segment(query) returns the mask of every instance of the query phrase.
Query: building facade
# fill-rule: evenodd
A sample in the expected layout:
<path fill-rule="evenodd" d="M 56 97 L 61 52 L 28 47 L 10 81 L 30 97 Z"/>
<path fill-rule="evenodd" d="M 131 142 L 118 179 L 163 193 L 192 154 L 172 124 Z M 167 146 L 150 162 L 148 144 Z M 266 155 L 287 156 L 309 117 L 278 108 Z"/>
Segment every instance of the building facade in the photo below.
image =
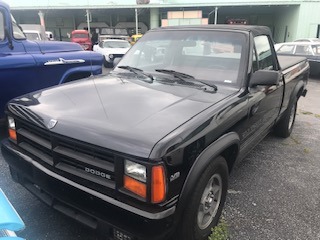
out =
<path fill-rule="evenodd" d="M 25 24 L 45 24 L 46 30 L 54 32 L 57 40 L 68 40 L 68 36 L 71 31 L 82 26 L 87 26 L 87 22 L 93 27 L 98 24 L 105 24 L 111 27 L 124 26 L 130 29 L 132 35 L 138 27 L 143 34 L 147 30 L 164 25 L 195 24 L 223 24 L 241 20 L 241 23 L 256 25 L 264 25 L 269 26 L 273 34 L 275 42 L 293 41 L 297 38 L 308 37 L 320 37 L 320 15 L 318 11 L 320 8 L 320 0 L 271 0 L 267 1 L 259 0 L 230 0 L 226 1 L 210 0 L 150 0 L 148 4 L 137 4 L 137 0 L 50 0 L 46 1 L 40 0 L 29 1 L 17 0 L 10 0 L 8 2 L 18 23 Z M 139 25 L 135 24 L 139 21 Z"/>

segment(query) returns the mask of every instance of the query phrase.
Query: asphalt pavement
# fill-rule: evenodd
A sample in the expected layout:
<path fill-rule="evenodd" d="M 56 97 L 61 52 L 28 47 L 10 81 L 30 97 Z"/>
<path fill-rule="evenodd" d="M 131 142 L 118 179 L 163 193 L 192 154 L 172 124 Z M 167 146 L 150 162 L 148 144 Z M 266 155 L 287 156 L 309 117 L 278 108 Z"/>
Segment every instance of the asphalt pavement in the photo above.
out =
<path fill-rule="evenodd" d="M 230 177 L 229 191 L 226 204 L 224 209 L 223 216 L 228 226 L 230 240 L 320 240 L 320 106 L 319 102 L 320 96 L 320 79 L 310 79 L 307 97 L 300 100 L 298 106 L 298 112 L 293 132 L 289 138 L 285 139 L 278 138 L 270 134 L 243 160 L 237 163 Z M 45 205 L 22 187 L 11 180 L 8 167 L 0 152 L 0 187 L 6 194 L 11 202 L 26 224 L 26 229 L 18 233 L 19 236 L 32 240 L 74 240 L 83 239 L 87 240 L 102 239 L 89 229 Z M 6 136 L 6 130 L 2 128 L 0 132 L 0 140 Z"/>
<path fill-rule="evenodd" d="M 300 98 L 294 129 L 290 137 L 286 139 L 278 138 L 270 134 L 257 146 L 251 152 L 244 160 L 237 164 L 231 175 L 228 197 L 224 211 L 224 217 L 228 226 L 231 240 L 315 240 L 320 239 L 320 100 L 320 79 L 309 81 L 307 98 Z"/>

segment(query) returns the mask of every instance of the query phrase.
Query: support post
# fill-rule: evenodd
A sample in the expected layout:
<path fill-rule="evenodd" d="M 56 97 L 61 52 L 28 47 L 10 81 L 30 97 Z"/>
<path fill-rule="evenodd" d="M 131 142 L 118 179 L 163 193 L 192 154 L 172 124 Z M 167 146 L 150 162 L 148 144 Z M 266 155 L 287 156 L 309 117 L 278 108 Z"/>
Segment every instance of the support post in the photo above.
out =
<path fill-rule="evenodd" d="M 89 34 L 91 34 L 90 24 L 91 20 L 90 13 L 91 15 L 90 10 L 87 9 L 86 12 L 87 22 L 87 26 Z"/>
<path fill-rule="evenodd" d="M 214 23 L 216 26 L 217 22 L 218 12 L 218 7 L 215 7 L 215 16 Z"/>
<path fill-rule="evenodd" d="M 138 34 L 138 11 L 136 7 L 135 10 L 135 18 L 136 32 L 135 34 Z"/>
<path fill-rule="evenodd" d="M 45 14 L 41 11 L 38 12 L 38 13 L 40 20 L 40 25 L 44 27 L 45 30 L 45 21 L 44 16 Z"/>

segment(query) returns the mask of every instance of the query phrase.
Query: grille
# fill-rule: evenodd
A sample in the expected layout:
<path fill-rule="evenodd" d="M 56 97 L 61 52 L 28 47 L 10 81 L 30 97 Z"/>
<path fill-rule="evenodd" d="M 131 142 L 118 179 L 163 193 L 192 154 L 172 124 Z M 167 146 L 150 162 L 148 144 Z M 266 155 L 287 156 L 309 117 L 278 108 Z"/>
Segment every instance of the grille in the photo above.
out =
<path fill-rule="evenodd" d="M 77 140 L 71 139 L 51 132 L 45 129 L 19 121 L 17 124 L 17 144 L 25 151 L 36 161 L 47 168 L 56 173 L 80 184 L 105 194 L 112 195 L 114 194 L 115 184 L 115 155 L 110 152 Z"/>

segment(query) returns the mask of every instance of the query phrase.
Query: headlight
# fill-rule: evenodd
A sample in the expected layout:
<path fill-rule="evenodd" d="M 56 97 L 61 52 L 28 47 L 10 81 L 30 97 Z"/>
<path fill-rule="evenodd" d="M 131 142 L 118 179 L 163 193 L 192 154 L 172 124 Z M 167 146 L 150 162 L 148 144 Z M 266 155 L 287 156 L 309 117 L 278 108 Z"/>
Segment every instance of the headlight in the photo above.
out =
<path fill-rule="evenodd" d="M 129 160 L 125 160 L 125 173 L 126 175 L 131 177 L 142 182 L 146 183 L 146 167 L 140 164 L 133 162 Z"/>
<path fill-rule="evenodd" d="M 113 59 L 114 55 L 113 57 L 113 54 L 109 54 L 109 58 L 112 59 Z"/>
<path fill-rule="evenodd" d="M 15 130 L 16 129 L 15 122 L 14 118 L 13 118 L 9 116 L 8 117 L 8 126 L 10 129 L 14 129 Z"/>
<path fill-rule="evenodd" d="M 13 118 L 9 116 L 8 117 L 8 126 L 9 138 L 15 141 L 17 140 L 16 127 L 14 118 Z"/>
<path fill-rule="evenodd" d="M 124 172 L 125 174 L 123 180 L 124 184 L 124 188 L 137 195 L 143 198 L 144 199 L 146 199 L 147 195 L 147 187 L 146 180 L 147 182 L 146 175 L 146 167 L 140 164 L 133 162 L 129 160 L 125 160 L 124 168 Z"/>
<path fill-rule="evenodd" d="M 166 195 L 167 190 L 166 186 L 166 175 L 165 171 L 164 166 L 160 164 L 158 165 L 149 166 L 148 169 L 151 175 L 148 177 L 151 179 L 147 179 L 147 167 L 143 165 L 129 160 L 125 160 L 124 165 L 124 170 L 123 187 L 136 195 L 141 197 L 145 200 L 147 200 L 147 196 L 150 196 L 151 203 L 160 203 L 166 200 Z"/>

